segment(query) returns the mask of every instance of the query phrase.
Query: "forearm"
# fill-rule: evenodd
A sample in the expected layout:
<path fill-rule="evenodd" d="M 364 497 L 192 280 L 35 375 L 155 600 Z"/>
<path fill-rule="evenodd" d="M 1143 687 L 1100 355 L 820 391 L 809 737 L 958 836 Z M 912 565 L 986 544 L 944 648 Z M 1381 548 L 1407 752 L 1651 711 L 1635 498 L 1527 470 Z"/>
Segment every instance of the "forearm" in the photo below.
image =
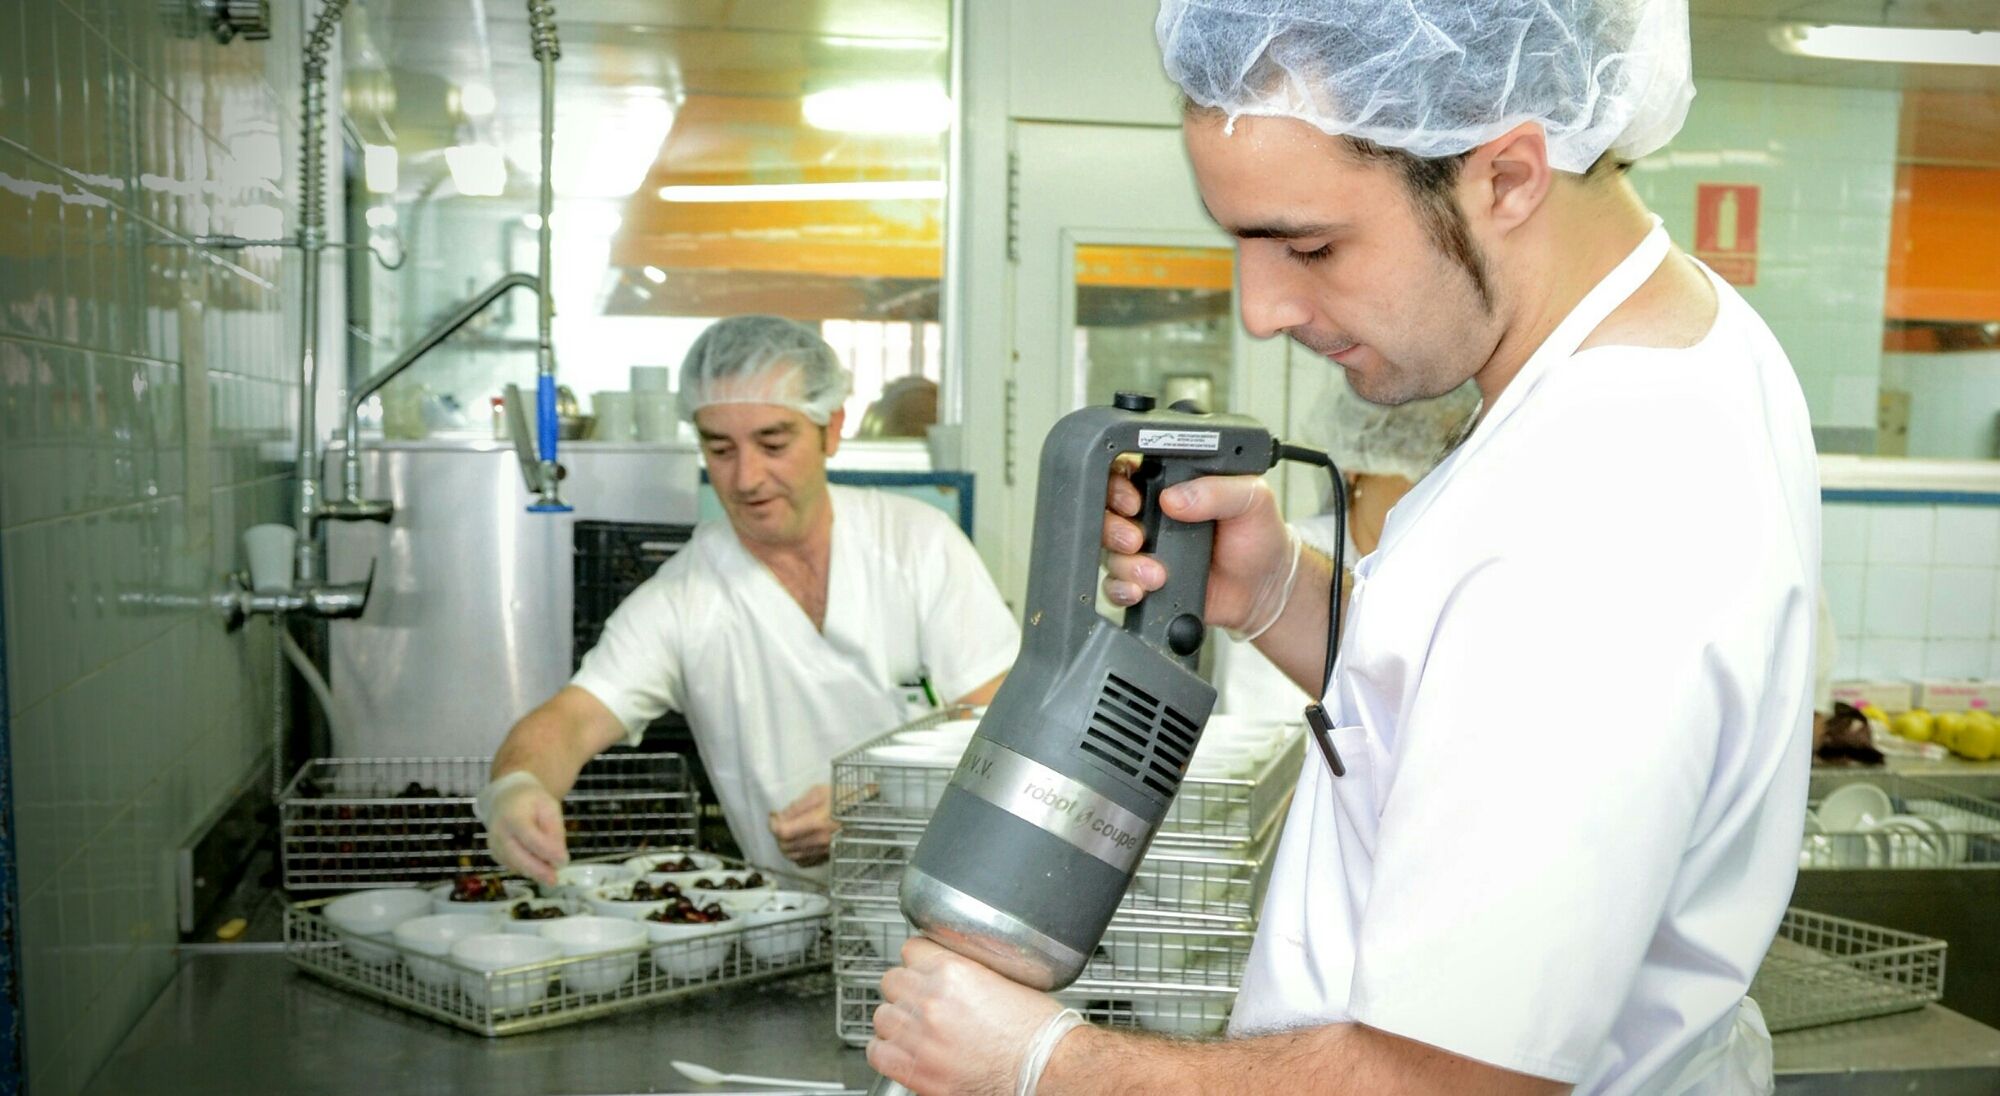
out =
<path fill-rule="evenodd" d="M 1316 699 L 1324 692 L 1325 655 L 1328 636 L 1330 581 L 1333 564 L 1329 558 L 1310 546 L 1301 551 L 1297 578 L 1290 597 L 1278 619 L 1254 641 L 1254 646 L 1310 696 Z M 1343 588 L 1352 577 L 1344 575 Z"/>
<path fill-rule="evenodd" d="M 530 712 L 513 727 L 494 758 L 490 774 L 495 778 L 513 771 L 527 771 L 553 796 L 560 800 L 572 786 L 582 767 L 595 755 L 618 741 L 624 729 L 608 711 L 592 712 L 591 707 L 602 709 L 602 705 L 575 687 L 567 687 L 555 697 Z"/>
<path fill-rule="evenodd" d="M 1282 1092 L 1309 1096 L 1551 1096 L 1568 1091 L 1569 1086 L 1500 1069 L 1356 1024 L 1338 1024 L 1253 1038 L 1218 1042 L 1187 1042 L 1093 1028 L 1082 1028 L 1062 1040 L 1037 1089 L 1044 1096 L 1123 1096 L 1259 1092 Z"/>

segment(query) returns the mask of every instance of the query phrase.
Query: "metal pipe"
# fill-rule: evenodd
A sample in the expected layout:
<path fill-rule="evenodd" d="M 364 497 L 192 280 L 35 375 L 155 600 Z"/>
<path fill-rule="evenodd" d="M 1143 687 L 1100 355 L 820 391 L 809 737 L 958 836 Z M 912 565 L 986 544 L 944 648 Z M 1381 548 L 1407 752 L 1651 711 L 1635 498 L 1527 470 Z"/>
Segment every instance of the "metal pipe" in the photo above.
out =
<path fill-rule="evenodd" d="M 293 523 L 298 534 L 295 556 L 295 575 L 301 585 L 319 581 L 320 556 L 315 527 L 320 508 L 321 485 L 316 418 L 319 341 L 319 290 L 321 255 L 325 247 L 324 200 L 325 185 L 324 124 L 326 109 L 327 58 L 348 0 L 324 0 L 306 43 L 302 68 L 302 118 L 300 247 L 303 252 L 301 279 L 302 335 L 300 361 L 300 403 L 296 466 L 299 485 Z"/>
<path fill-rule="evenodd" d="M 532 275 L 516 272 L 505 275 L 443 317 L 387 365 L 354 387 L 348 398 L 343 429 L 343 503 L 361 503 L 361 471 L 359 445 L 359 413 L 363 404 L 379 390 L 425 355 L 445 341 L 510 290 L 520 288 L 539 291 L 543 283 Z"/>
<path fill-rule="evenodd" d="M 967 130 L 972 115 L 968 95 L 968 50 L 966 42 L 969 0 L 952 0 L 950 9 L 948 90 L 953 106 L 953 119 L 947 135 L 944 229 L 945 268 L 940 303 L 940 327 L 947 341 L 941 342 L 940 376 L 943 401 L 939 409 L 941 421 L 962 424 L 966 421 L 966 396 L 972 349 L 968 328 L 967 285 L 971 248 L 971 228 L 967 212 L 971 144 Z M 959 451 L 948 456 L 961 467 L 965 458 L 961 439 Z"/>
<path fill-rule="evenodd" d="M 548 511 L 569 510 L 560 498 L 557 460 L 558 426 L 556 366 L 552 340 L 553 295 L 552 290 L 553 143 L 555 119 L 555 64 L 561 53 L 554 20 L 554 6 L 547 0 L 528 0 L 527 4 L 532 50 L 540 66 L 541 83 L 540 188 L 539 196 L 538 267 L 540 286 L 538 305 L 538 415 L 539 497 L 530 509 Z"/>

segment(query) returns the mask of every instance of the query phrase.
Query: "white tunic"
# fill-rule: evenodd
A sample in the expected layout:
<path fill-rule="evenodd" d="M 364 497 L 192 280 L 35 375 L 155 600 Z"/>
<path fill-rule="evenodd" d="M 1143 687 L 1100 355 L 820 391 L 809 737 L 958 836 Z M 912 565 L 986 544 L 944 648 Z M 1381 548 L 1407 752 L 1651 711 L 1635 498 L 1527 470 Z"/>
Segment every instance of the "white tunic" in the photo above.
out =
<path fill-rule="evenodd" d="M 636 743 L 645 726 L 669 709 L 685 713 L 730 827 L 747 858 L 765 866 L 789 867 L 768 828 L 768 815 L 829 778 L 832 755 L 918 715 L 899 686 L 927 675 L 940 700 L 955 700 L 1009 669 L 1019 645 L 1019 629 L 968 539 L 939 510 L 897 495 L 833 485 L 829 489 L 834 512 L 824 631 L 818 630 L 772 572 L 746 551 L 726 521 L 703 523 L 686 546 L 618 606 L 572 680 L 615 712 Z"/>
<path fill-rule="evenodd" d="M 1711 275 L 1721 305 L 1713 330 L 1694 348 L 1574 347 L 1656 267 L 1668 244 L 1658 227 L 1507 386 L 1471 437 L 1390 512 L 1379 550 L 1358 564 L 1343 649 L 1327 706 L 1348 774 L 1336 780 L 1312 748 L 1291 808 L 1231 1030 L 1239 1034 L 1350 1020 L 1592 1093 L 1767 1091 L 1769 1038 L 1744 996 L 1792 891 L 1807 789 L 1819 522 L 1817 472 L 1806 407 L 1782 349 L 1740 295 Z"/>

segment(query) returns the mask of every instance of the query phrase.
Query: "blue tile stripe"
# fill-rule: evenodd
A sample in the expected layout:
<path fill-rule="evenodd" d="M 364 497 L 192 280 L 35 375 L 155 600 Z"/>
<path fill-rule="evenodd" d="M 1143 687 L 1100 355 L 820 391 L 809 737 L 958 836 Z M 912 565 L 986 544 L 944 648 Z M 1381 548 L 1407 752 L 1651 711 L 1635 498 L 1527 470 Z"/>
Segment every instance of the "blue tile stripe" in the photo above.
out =
<path fill-rule="evenodd" d="M 2000 506 L 2000 492 L 1915 490 L 1879 489 L 1822 489 L 1822 503 L 1856 503 L 1912 505 Z"/>

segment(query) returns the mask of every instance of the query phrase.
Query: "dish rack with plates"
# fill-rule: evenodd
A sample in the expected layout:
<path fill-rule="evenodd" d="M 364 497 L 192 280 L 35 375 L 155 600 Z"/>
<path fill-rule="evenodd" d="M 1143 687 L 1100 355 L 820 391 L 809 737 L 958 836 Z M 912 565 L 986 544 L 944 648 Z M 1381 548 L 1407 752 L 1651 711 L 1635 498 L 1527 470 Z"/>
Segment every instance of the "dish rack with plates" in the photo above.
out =
<path fill-rule="evenodd" d="M 334 898 L 304 900 L 286 908 L 283 947 L 288 958 L 305 972 L 347 990 L 482 1036 L 498 1037 L 551 1028 L 730 987 L 827 967 L 833 949 L 826 908 L 748 916 L 757 922 L 716 926 L 716 931 L 663 942 L 650 937 L 634 946 L 486 970 L 475 969 L 448 955 L 419 952 L 388 936 L 359 937 L 336 929 L 322 911 Z M 812 883 L 790 874 L 757 868 L 793 892 L 820 893 Z M 518 928 L 496 922 L 495 935 L 523 931 Z M 742 869 L 749 865 L 724 859 L 727 868 Z"/>
<path fill-rule="evenodd" d="M 1800 869 L 1988 869 L 2000 866 L 2000 801 L 1970 792 L 1950 782 L 1889 773 L 1841 773 L 1817 773 L 1812 782 L 1808 815 L 1799 860 Z"/>
<path fill-rule="evenodd" d="M 1272 733 L 1259 754 L 1247 758 L 1242 774 L 1187 778 L 1090 964 L 1076 983 L 1056 996 L 1096 1023 L 1184 1034 L 1217 1034 L 1226 1020 L 1242 977 L 1275 845 L 1304 750 L 1301 727 L 1269 723 Z M 897 728 L 835 757 L 833 768 L 834 814 L 840 825 L 830 850 L 837 1033 L 850 1044 L 863 1045 L 870 1036 L 881 974 L 895 961 L 912 930 L 897 908 L 900 878 L 964 748 L 950 733 L 968 734 L 977 710 L 954 709 Z"/>
<path fill-rule="evenodd" d="M 489 776 L 491 758 L 326 758 L 303 765 L 280 797 L 280 845 L 284 888 L 293 891 L 349 890 L 436 880 L 465 870 L 494 871 L 483 828 L 473 815 L 474 798 Z M 685 757 L 676 753 L 608 753 L 592 759 L 563 802 L 569 849 L 579 859 L 694 844 L 699 809 Z"/>
<path fill-rule="evenodd" d="M 1793 907 L 1787 911 L 1771 949 L 1754 978 L 1749 994 L 1762 1009 L 1767 1027 L 1774 1033 L 1916 1010 L 1942 998 L 1947 944 L 1943 941 Z"/>

